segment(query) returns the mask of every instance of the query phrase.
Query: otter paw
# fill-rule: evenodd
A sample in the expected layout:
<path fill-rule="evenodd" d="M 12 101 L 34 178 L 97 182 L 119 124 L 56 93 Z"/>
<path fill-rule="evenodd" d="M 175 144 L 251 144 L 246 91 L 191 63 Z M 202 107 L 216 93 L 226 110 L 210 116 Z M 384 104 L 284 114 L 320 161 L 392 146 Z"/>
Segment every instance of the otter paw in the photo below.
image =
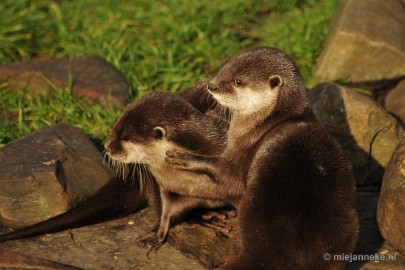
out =
<path fill-rule="evenodd" d="M 224 220 L 225 219 L 219 219 L 215 217 L 214 218 L 206 219 L 205 218 L 201 216 L 202 217 L 194 217 L 189 220 L 189 223 L 196 224 L 198 224 L 204 227 L 210 228 L 221 233 L 222 234 L 226 236 L 229 236 L 232 229 L 232 226 L 228 225 L 227 224 Z"/>
<path fill-rule="evenodd" d="M 222 208 L 211 209 L 207 209 L 193 210 L 191 213 L 191 217 L 189 222 L 201 225 L 215 230 L 221 233 L 226 236 L 230 236 L 229 235 L 233 227 L 229 225 L 224 221 L 230 218 L 236 217 L 236 209 L 229 207 L 220 207 Z"/>
<path fill-rule="evenodd" d="M 161 247 L 165 242 L 165 237 L 161 236 L 154 232 L 153 232 L 148 233 L 148 234 L 137 239 L 136 240 L 137 245 L 141 247 L 145 247 L 150 251 L 155 251 Z"/>
<path fill-rule="evenodd" d="M 174 165 L 176 169 L 184 169 L 182 170 L 190 169 L 194 166 L 192 166 L 192 161 L 194 158 L 192 155 L 177 151 L 167 151 L 165 161 L 169 164 Z"/>
<path fill-rule="evenodd" d="M 220 220 L 225 220 L 236 216 L 236 211 L 235 209 L 219 208 L 220 209 L 216 209 L 197 212 L 196 213 L 201 216 L 202 219 L 206 220 L 210 220 L 214 218 L 216 218 Z"/>

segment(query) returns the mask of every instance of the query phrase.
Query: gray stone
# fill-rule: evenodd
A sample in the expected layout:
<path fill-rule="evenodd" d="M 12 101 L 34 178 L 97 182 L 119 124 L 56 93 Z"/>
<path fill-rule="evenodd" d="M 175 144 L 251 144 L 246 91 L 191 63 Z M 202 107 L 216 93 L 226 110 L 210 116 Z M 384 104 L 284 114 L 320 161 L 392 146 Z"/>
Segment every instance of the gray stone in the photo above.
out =
<path fill-rule="evenodd" d="M 176 247 L 166 244 L 156 252 L 150 253 L 147 257 L 147 249 L 137 247 L 134 240 L 146 234 L 155 226 L 157 219 L 155 213 L 150 207 L 127 217 L 103 223 L 22 240 L 11 241 L 0 244 L 0 248 L 30 254 L 51 260 L 87 269 L 137 269 L 141 270 L 152 269 L 206 269 L 225 261 L 227 257 L 235 254 L 238 247 L 238 237 L 239 231 L 237 219 L 228 220 L 229 224 L 234 227 L 229 239 L 217 235 L 212 229 L 182 222 L 169 231 L 169 243 Z M 353 254 L 368 255 L 380 254 L 389 255 L 395 255 L 395 260 L 377 261 L 355 261 L 346 268 L 352 270 L 363 269 L 405 269 L 405 256 L 384 242 L 378 231 L 375 217 L 378 194 L 377 190 L 364 187 L 358 190 L 358 196 L 356 206 L 361 224 L 358 247 Z M 176 248 L 187 254 L 183 256 Z M 200 266 L 200 262 L 205 267 Z"/>
<path fill-rule="evenodd" d="M 385 99 L 385 104 L 384 104 L 387 111 L 391 113 L 396 117 L 401 120 L 404 125 L 405 123 L 405 80 L 402 80 L 395 88 L 388 92 L 388 93 Z"/>
<path fill-rule="evenodd" d="M 319 60 L 315 76 L 318 82 L 333 81 L 342 80 L 352 82 L 370 82 L 395 79 L 405 75 L 405 4 L 400 0 L 364 0 L 360 1 L 356 0 L 343 0 L 341 4 L 340 8 L 335 17 L 331 29 L 332 29 L 326 46 Z"/>
<path fill-rule="evenodd" d="M 223 264 L 231 258 L 237 255 L 241 247 L 240 238 L 240 231 L 237 218 L 233 217 L 226 220 L 227 225 L 233 227 L 229 235 L 224 235 L 211 229 L 193 224 L 189 224 L 184 222 L 171 229 L 168 239 L 169 243 L 171 244 L 187 255 L 195 258 L 205 267 L 212 269 L 222 264 Z"/>
<path fill-rule="evenodd" d="M 122 74 L 104 59 L 96 57 L 71 57 L 69 58 L 53 59 L 40 61 L 26 62 L 19 62 L 10 64 L 0 65 L 0 81 L 6 81 L 13 87 L 17 89 L 26 88 L 30 90 L 33 95 L 39 95 L 46 96 L 52 94 L 55 86 L 60 88 L 64 88 L 71 85 L 73 94 L 78 97 L 88 99 L 103 105 L 110 103 L 114 106 L 123 106 L 127 102 L 129 95 L 129 87 L 128 83 Z"/>
<path fill-rule="evenodd" d="M 353 255 L 365 255 L 370 257 L 375 255 L 384 256 L 384 259 L 379 258 L 374 260 L 367 260 L 367 258 L 359 259 L 354 260 L 347 265 L 346 270 L 357 270 L 361 269 L 365 270 L 378 269 L 402 270 L 405 269 L 405 254 L 403 254 L 384 241 L 381 235 L 380 235 L 376 218 L 377 206 L 379 195 L 378 188 L 372 187 L 364 187 L 357 187 L 356 209 L 359 217 L 360 225 L 359 239 Z"/>
<path fill-rule="evenodd" d="M 138 247 L 135 242 L 136 239 L 150 232 L 156 224 L 157 219 L 154 212 L 151 208 L 147 208 L 130 216 L 120 219 L 90 226 L 41 236 L 27 239 L 6 242 L 0 244 L 1 247 L 17 252 L 34 255 L 43 258 L 61 263 L 73 265 L 87 270 L 112 269 L 136 269 L 140 270 L 155 269 L 163 269 L 172 270 L 176 269 L 193 270 L 204 269 L 197 261 L 185 256 L 178 250 L 169 244 L 165 244 L 156 252 L 148 253 L 147 249 Z M 197 224 L 193 227 L 199 227 Z"/>
<path fill-rule="evenodd" d="M 54 270 L 58 270 L 56 269 L 65 270 L 78 270 L 80 269 L 75 267 L 66 265 L 62 265 L 59 263 L 43 259 L 35 256 L 29 255 L 22 253 L 15 252 L 9 249 L 3 248 L 0 247 L 0 269 L 31 269 Z M 35 268 L 33 267 L 34 263 L 36 266 Z M 18 261 L 18 264 L 15 262 Z M 29 268 L 26 267 L 29 266 Z"/>
<path fill-rule="evenodd" d="M 75 204 L 91 195 L 107 182 L 114 173 L 102 164 L 102 156 L 85 134 L 80 130 L 64 124 L 60 124 L 46 127 L 19 139 L 0 149 L 0 223 L 11 228 L 21 227 L 41 221 L 65 211 Z"/>
<path fill-rule="evenodd" d="M 333 83 L 325 83 L 317 86 L 308 92 L 308 95 L 312 106 L 317 116 L 331 134 L 341 145 L 348 159 L 352 164 L 358 185 L 379 183 L 381 181 L 384 169 L 399 142 L 401 137 L 401 133 L 396 120 L 390 115 L 378 104 L 370 98 L 364 95 L 355 93 L 345 88 Z"/>
<path fill-rule="evenodd" d="M 377 214 L 378 222 L 381 233 L 385 239 L 397 249 L 405 253 L 405 139 L 403 139 L 394 153 L 386 169 L 382 185 L 378 206 L 378 212 Z"/>

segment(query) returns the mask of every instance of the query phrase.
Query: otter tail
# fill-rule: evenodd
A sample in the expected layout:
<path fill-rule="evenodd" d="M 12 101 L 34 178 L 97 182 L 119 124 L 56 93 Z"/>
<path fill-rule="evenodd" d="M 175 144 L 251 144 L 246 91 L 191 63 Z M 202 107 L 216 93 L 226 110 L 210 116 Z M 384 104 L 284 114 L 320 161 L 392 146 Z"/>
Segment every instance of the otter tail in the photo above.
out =
<path fill-rule="evenodd" d="M 145 185 L 142 190 L 139 187 L 139 181 L 136 177 L 132 180 L 125 181 L 117 177 L 114 177 L 96 193 L 70 210 L 66 212 L 41 222 L 1 235 L 0 236 L 0 242 L 11 240 L 24 238 L 49 233 L 60 231 L 70 228 L 75 228 L 126 215 L 141 209 L 149 203 L 151 198 L 155 197 L 155 184 Z"/>

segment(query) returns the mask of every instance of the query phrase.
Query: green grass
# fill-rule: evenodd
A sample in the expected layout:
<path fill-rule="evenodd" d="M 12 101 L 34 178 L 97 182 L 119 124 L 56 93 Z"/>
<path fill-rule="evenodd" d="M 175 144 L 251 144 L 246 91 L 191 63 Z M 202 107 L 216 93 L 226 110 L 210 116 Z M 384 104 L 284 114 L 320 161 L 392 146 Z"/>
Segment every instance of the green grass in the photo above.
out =
<path fill-rule="evenodd" d="M 56 1 L 2 0 L 0 6 L 0 63 L 9 63 L 20 60 L 43 59 L 75 55 L 90 55 L 103 57 L 121 71 L 131 84 L 131 100 L 152 91 L 161 90 L 176 92 L 202 79 L 213 75 L 223 60 L 235 54 L 244 48 L 259 45 L 270 45 L 283 49 L 295 59 L 302 71 L 307 83 L 311 82 L 316 59 L 324 43 L 328 29 L 328 23 L 338 4 L 339 0 L 301 0 L 289 1 L 279 0 L 187 1 L 173 0 L 161 1 L 141 0 L 135 1 L 99 0 L 77 1 Z M 79 101 L 70 95 L 69 89 L 59 89 L 55 97 L 48 99 L 31 98 L 24 89 L 12 89 L 3 82 L 0 86 L 0 146 L 43 126 L 61 122 L 65 122 L 82 129 L 93 138 L 102 141 L 108 136 L 112 123 L 121 110 L 110 108 L 106 110 L 96 105 L 90 105 Z"/>
<path fill-rule="evenodd" d="M 284 51 L 296 61 L 301 71 L 308 86 L 312 87 L 314 83 L 312 79 L 316 66 L 316 60 L 319 56 L 326 40 L 329 29 L 329 23 L 331 19 L 338 7 L 339 1 L 325 1 L 309 0 L 299 8 L 292 9 L 282 14 L 279 13 L 271 14 L 261 27 L 256 30 L 261 38 L 260 44 L 276 44 L 276 46 Z"/>

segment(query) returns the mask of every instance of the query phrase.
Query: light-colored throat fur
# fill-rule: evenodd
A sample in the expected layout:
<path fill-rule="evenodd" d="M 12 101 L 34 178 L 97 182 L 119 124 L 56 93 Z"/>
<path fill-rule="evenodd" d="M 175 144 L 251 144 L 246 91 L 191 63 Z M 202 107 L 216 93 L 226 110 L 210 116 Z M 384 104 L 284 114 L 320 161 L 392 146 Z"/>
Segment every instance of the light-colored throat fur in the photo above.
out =
<path fill-rule="evenodd" d="M 247 148 L 254 144 L 268 131 L 268 127 L 263 123 L 272 115 L 267 111 L 257 111 L 259 112 L 252 113 L 248 115 L 235 113 L 233 114 L 228 133 L 228 138 L 227 145 L 225 151 L 226 151 L 235 147 L 240 148 L 240 147 Z M 244 144 L 241 147 L 241 142 Z"/>
<path fill-rule="evenodd" d="M 230 124 L 228 135 L 227 148 L 240 147 L 241 140 L 242 141 L 249 146 L 255 143 L 268 129 L 265 124 L 266 120 L 271 116 L 276 107 L 278 100 L 279 93 L 279 89 L 274 89 L 272 93 L 263 96 L 262 105 L 255 107 L 248 108 L 251 110 L 245 110 L 241 112 L 237 110 L 233 112 L 232 118 Z"/>

